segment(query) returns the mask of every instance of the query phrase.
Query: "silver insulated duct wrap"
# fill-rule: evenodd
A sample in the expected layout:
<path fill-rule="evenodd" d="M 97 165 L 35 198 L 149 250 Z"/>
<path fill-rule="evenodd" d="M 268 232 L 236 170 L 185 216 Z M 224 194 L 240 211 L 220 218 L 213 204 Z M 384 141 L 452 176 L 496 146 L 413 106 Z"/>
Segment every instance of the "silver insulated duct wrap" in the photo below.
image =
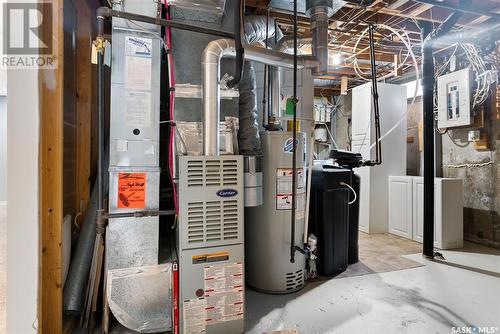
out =
<path fill-rule="evenodd" d="M 255 72 L 253 62 L 249 61 L 245 61 L 242 79 L 239 84 L 239 121 L 238 142 L 239 154 L 247 156 L 250 155 L 262 155 L 262 152 L 259 133 L 258 117 Z"/>
<path fill-rule="evenodd" d="M 313 74 L 318 75 L 326 75 L 328 72 L 328 34 L 329 18 L 342 7 L 345 3 L 344 1 L 336 0 L 306 0 L 306 14 L 310 17 L 311 27 L 313 37 L 312 48 L 313 56 L 316 57 L 319 63 L 317 68 L 314 70 Z"/>
<path fill-rule="evenodd" d="M 238 138 L 239 154 L 247 156 L 253 156 L 262 155 L 262 152 L 259 133 L 256 85 L 255 72 L 253 62 L 245 60 L 243 76 L 238 86 L 240 95 L 239 100 L 239 125 Z M 246 16 L 244 24 L 245 43 L 250 44 L 265 41 L 267 36 L 268 41 L 271 46 L 274 45 L 274 35 L 277 34 L 276 39 L 279 40 L 283 35 L 279 28 L 275 29 L 275 22 L 273 18 L 268 19 L 264 16 Z"/>

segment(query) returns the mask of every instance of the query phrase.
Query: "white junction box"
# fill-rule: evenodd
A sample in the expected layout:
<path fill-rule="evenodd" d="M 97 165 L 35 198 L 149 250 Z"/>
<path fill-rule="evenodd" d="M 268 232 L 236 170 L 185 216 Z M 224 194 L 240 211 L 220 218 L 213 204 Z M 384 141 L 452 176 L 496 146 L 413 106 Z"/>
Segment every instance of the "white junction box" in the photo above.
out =
<path fill-rule="evenodd" d="M 446 128 L 467 126 L 472 124 L 472 101 L 471 101 L 473 81 L 473 73 L 469 68 L 450 73 L 442 76 L 438 78 L 438 128 Z"/>

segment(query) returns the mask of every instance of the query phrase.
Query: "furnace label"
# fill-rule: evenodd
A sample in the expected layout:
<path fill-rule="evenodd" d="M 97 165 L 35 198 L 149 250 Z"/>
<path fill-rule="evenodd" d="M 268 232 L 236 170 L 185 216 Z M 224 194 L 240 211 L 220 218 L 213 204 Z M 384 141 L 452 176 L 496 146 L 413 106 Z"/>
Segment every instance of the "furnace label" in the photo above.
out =
<path fill-rule="evenodd" d="M 135 36 L 125 36 L 125 51 L 126 55 L 138 56 L 147 57 L 151 57 L 152 53 L 152 39 L 148 38 L 143 38 Z"/>
<path fill-rule="evenodd" d="M 241 262 L 218 265 L 206 266 L 204 270 L 204 280 L 205 298 L 207 302 L 206 312 L 207 312 L 206 324 L 209 325 L 243 318 L 243 291 L 244 287 L 243 278 L 243 265 Z"/>
<path fill-rule="evenodd" d="M 146 173 L 132 173 L 122 172 L 118 174 L 118 185 L 117 208 L 145 208 L 146 175 Z"/>
<path fill-rule="evenodd" d="M 148 91 L 151 90 L 151 69 L 152 65 L 151 58 L 138 57 L 132 56 L 125 56 L 125 86 L 127 89 L 142 90 Z"/>
<path fill-rule="evenodd" d="M 206 333 L 206 327 L 207 305 L 205 298 L 196 298 L 194 299 L 183 300 L 183 333 L 191 334 L 192 333 Z"/>
<path fill-rule="evenodd" d="M 125 92 L 125 111 L 124 109 L 125 125 L 132 127 L 149 127 L 151 124 L 151 93 L 146 91 L 129 90 Z"/>

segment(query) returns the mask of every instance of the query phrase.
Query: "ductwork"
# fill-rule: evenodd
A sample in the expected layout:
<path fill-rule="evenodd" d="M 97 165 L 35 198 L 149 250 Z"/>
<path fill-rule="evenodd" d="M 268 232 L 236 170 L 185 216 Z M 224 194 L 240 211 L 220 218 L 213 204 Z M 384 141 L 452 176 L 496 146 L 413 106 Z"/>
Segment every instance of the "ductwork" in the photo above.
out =
<path fill-rule="evenodd" d="M 219 132 L 220 110 L 220 63 L 222 58 L 227 57 L 234 57 L 236 53 L 234 41 L 230 39 L 220 39 L 209 42 L 202 55 L 203 106 L 203 125 L 204 129 L 203 142 L 204 155 L 209 156 L 218 156 L 220 145 Z M 293 68 L 294 59 L 292 55 L 248 45 L 245 45 L 245 59 L 267 64 L 273 66 Z M 313 57 L 307 56 L 300 56 L 298 59 L 298 68 L 313 68 L 317 66 L 317 62 Z"/>
<path fill-rule="evenodd" d="M 259 42 L 268 40 L 268 44 L 272 47 L 274 47 L 274 39 L 278 40 L 282 40 L 283 34 L 279 28 L 275 29 L 275 19 L 271 17 L 267 18 L 266 16 L 251 15 L 245 16 L 244 29 L 244 38 L 246 44 L 250 44 Z"/>
<path fill-rule="evenodd" d="M 272 81 L 271 108 L 268 119 L 268 125 L 270 130 L 279 130 L 281 125 L 280 123 L 281 115 L 281 77 L 282 73 L 281 68 L 277 67 L 273 67 L 271 73 L 272 77 L 271 78 Z M 281 52 L 285 52 L 287 50 L 293 47 L 293 40 L 292 36 L 283 36 L 278 42 L 275 46 L 275 49 Z M 311 43 L 312 39 L 310 36 L 305 38 L 300 38 L 300 43 Z"/>
<path fill-rule="evenodd" d="M 345 2 L 338 0 L 306 0 L 306 13 L 310 18 L 311 29 L 313 34 L 312 43 L 312 48 L 313 56 L 316 57 L 319 63 L 317 68 L 313 72 L 314 75 L 326 75 L 328 72 L 328 34 L 329 18 L 337 11 L 344 6 Z"/>
<path fill-rule="evenodd" d="M 238 145 L 240 154 L 247 156 L 258 156 L 262 154 L 259 131 L 257 103 L 257 98 L 255 72 L 253 62 L 249 61 L 245 61 L 244 66 L 243 75 L 239 85 L 239 120 Z M 264 16 L 251 15 L 245 17 L 244 30 L 244 39 L 245 43 L 250 44 L 266 41 L 266 37 L 269 45 L 274 45 L 274 39 L 280 40 L 283 36 L 281 31 L 275 24 L 275 19 Z"/>

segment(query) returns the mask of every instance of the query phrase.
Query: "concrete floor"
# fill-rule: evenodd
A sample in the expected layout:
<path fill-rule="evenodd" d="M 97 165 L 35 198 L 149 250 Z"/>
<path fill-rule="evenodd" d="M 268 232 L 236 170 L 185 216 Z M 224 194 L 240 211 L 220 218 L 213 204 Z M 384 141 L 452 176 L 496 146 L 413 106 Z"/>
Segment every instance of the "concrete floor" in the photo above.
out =
<path fill-rule="evenodd" d="M 7 241 L 6 234 L 7 230 L 6 211 L 6 205 L 4 202 L 0 202 L 0 334 L 4 334 L 6 330 L 6 266 L 6 259 Z"/>
<path fill-rule="evenodd" d="M 340 278 L 311 283 L 303 290 L 294 294 L 282 296 L 265 295 L 254 291 L 246 291 L 246 333 L 261 333 L 289 329 L 295 329 L 300 333 L 453 333 L 451 328 L 465 326 L 492 327 L 488 333 L 500 333 L 500 251 L 466 243 L 466 249 L 457 251 L 442 251 L 448 264 L 433 262 L 423 259 L 420 254 L 405 255 L 406 259 L 420 263 L 419 267 L 383 273 L 368 273 L 361 276 Z"/>
<path fill-rule="evenodd" d="M 493 327 L 488 333 L 500 333 L 500 251 L 466 242 L 466 249 L 455 251 L 443 251 L 447 264 L 424 260 L 420 255 L 421 245 L 410 241 L 389 235 L 371 236 L 360 234 L 360 262 L 345 276 L 340 275 L 333 279 L 316 281 L 308 284 L 306 288 L 295 294 L 281 296 L 261 294 L 247 289 L 246 296 L 246 333 L 261 333 L 289 329 L 301 334 L 318 333 L 452 333 L 452 327 L 461 326 Z M 5 334 L 5 287 L 6 209 L 0 205 L 0 334 Z M 119 333 L 131 332 L 124 330 Z"/>

